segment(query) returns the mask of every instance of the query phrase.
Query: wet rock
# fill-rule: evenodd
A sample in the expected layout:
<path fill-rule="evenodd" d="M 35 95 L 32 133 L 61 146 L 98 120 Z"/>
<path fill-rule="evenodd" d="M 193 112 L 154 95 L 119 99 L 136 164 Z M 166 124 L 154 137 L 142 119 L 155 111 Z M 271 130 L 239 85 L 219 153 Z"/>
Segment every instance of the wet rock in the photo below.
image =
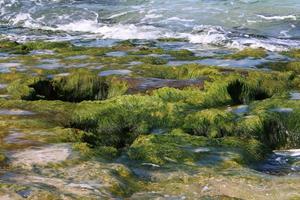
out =
<path fill-rule="evenodd" d="M 151 134 L 161 135 L 162 134 L 166 133 L 166 130 L 164 129 L 153 129 L 151 132 Z"/>
<path fill-rule="evenodd" d="M 34 50 L 30 52 L 30 55 L 53 55 L 56 53 L 54 51 L 50 50 Z"/>
<path fill-rule="evenodd" d="M 23 185 L 27 187 L 38 188 L 42 188 L 47 191 L 51 191 L 57 194 L 70 194 L 75 195 L 78 197 L 88 196 L 89 197 L 96 197 L 100 198 L 105 196 L 100 192 L 101 186 L 100 184 L 93 184 L 77 182 L 72 182 L 71 180 L 67 180 L 59 178 L 52 178 L 34 175 L 11 174 L 10 176 L 1 178 L 6 181 L 11 183 Z M 28 196 L 33 197 L 38 194 L 38 191 L 28 190 L 24 190 L 16 192 L 25 199 L 27 195 Z"/>
<path fill-rule="evenodd" d="M 4 95 L 0 95 L 0 98 L 5 99 L 9 99 L 11 96 L 12 95 L 2 94 Z"/>
<path fill-rule="evenodd" d="M 16 200 L 23 199 L 20 197 L 15 196 L 17 195 L 9 194 L 1 194 L 0 192 L 0 199 L 3 200 Z"/>
<path fill-rule="evenodd" d="M 281 113 L 289 113 L 293 112 L 293 109 L 291 108 L 273 108 L 275 109 L 271 109 L 271 111 Z"/>
<path fill-rule="evenodd" d="M 11 115 L 22 116 L 29 115 L 33 115 L 36 114 L 30 111 L 23 110 L 17 109 L 0 109 L 0 115 Z"/>
<path fill-rule="evenodd" d="M 115 57 L 122 57 L 127 55 L 127 53 L 122 51 L 114 51 L 116 52 L 112 52 L 106 53 L 106 56 Z"/>
<path fill-rule="evenodd" d="M 228 110 L 234 113 L 234 114 L 242 116 L 243 115 L 247 114 L 249 111 L 249 106 L 247 105 L 241 105 L 239 106 L 231 108 L 231 106 Z"/>
<path fill-rule="evenodd" d="M 99 76 L 103 76 L 118 75 L 127 75 L 131 73 L 131 70 L 106 70 L 108 71 L 103 71 L 99 73 Z"/>
<path fill-rule="evenodd" d="M 150 163 L 142 163 L 142 166 L 147 166 L 153 168 L 159 168 L 160 166 L 156 164 Z"/>
<path fill-rule="evenodd" d="M 139 65 L 143 64 L 143 62 L 137 61 L 133 61 L 128 64 L 130 66 Z"/>
<path fill-rule="evenodd" d="M 20 132 L 10 131 L 10 134 L 4 138 L 4 142 L 7 144 L 26 144 L 31 142 L 31 141 L 24 139 L 25 135 L 25 134 Z"/>
<path fill-rule="evenodd" d="M 212 151 L 208 148 L 204 147 L 198 147 L 200 148 L 196 148 L 192 150 L 193 152 L 198 153 L 204 152 L 208 152 Z"/>
<path fill-rule="evenodd" d="M 50 75 L 46 76 L 49 78 L 60 77 L 65 77 L 70 75 L 70 73 L 62 73 L 58 74 Z"/>
<path fill-rule="evenodd" d="M 72 56 L 65 58 L 68 60 L 81 60 L 89 58 L 89 56 L 85 55 L 75 55 L 77 56 Z"/>
<path fill-rule="evenodd" d="M 129 88 L 128 91 L 130 93 L 134 93 L 141 92 L 149 90 L 154 90 L 159 88 L 168 87 L 178 88 L 179 89 L 191 86 L 199 87 L 197 88 L 202 89 L 204 88 L 204 83 L 205 77 L 201 80 L 177 80 L 169 79 L 149 78 L 135 78 L 123 77 L 125 78 L 120 78 L 120 80 L 127 82 Z"/>
<path fill-rule="evenodd" d="M 50 69 L 48 70 L 55 69 L 62 67 L 61 64 L 60 64 L 58 59 L 45 59 L 41 61 L 42 63 L 38 65 L 37 64 L 37 68 L 46 69 Z"/>
<path fill-rule="evenodd" d="M 21 69 L 21 64 L 19 63 L 0 63 L 0 73 L 7 73 L 11 72 L 11 68 L 17 69 L 19 72 L 22 68 Z"/>
<path fill-rule="evenodd" d="M 51 145 L 40 147 L 34 147 L 26 149 L 22 151 L 13 152 L 9 157 L 13 166 L 18 166 L 31 167 L 34 165 L 46 165 L 50 163 L 58 163 L 67 160 L 72 154 L 72 150 L 70 145 L 66 144 L 54 144 L 56 145 Z"/>
<path fill-rule="evenodd" d="M 0 84 L 0 89 L 5 89 L 7 86 L 7 84 Z"/>
<path fill-rule="evenodd" d="M 290 93 L 290 99 L 293 100 L 300 100 L 300 92 L 294 92 Z"/>
<path fill-rule="evenodd" d="M 23 189 L 25 190 L 20 190 L 16 192 L 22 197 L 25 198 L 27 198 L 31 195 L 32 191 L 28 189 Z"/>

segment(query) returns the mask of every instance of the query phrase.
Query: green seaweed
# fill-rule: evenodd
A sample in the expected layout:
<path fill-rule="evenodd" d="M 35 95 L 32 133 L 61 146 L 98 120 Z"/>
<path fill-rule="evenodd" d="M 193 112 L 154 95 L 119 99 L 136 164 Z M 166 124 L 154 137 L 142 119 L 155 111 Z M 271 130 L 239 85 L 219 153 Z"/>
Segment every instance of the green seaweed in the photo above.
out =
<path fill-rule="evenodd" d="M 252 49 L 254 48 L 246 48 L 233 54 L 227 55 L 224 56 L 225 59 L 234 59 L 238 60 L 248 58 L 253 58 L 257 59 L 261 58 L 265 58 L 268 54 L 266 50 L 262 48 Z"/>
<path fill-rule="evenodd" d="M 199 161 L 204 156 L 199 153 L 190 150 L 193 148 L 208 147 L 220 147 L 234 149 L 239 149 L 241 158 L 234 159 L 241 164 L 245 164 L 253 161 L 262 159 L 267 151 L 262 144 L 255 140 L 243 140 L 239 138 L 227 137 L 222 138 L 218 139 L 208 139 L 207 137 L 199 136 L 192 136 L 183 132 L 180 130 L 175 130 L 170 133 L 162 135 L 156 135 L 140 136 L 131 146 L 128 152 L 129 157 L 134 160 L 156 164 L 160 165 L 176 163 L 180 163 L 190 165 L 195 165 L 195 162 Z"/>

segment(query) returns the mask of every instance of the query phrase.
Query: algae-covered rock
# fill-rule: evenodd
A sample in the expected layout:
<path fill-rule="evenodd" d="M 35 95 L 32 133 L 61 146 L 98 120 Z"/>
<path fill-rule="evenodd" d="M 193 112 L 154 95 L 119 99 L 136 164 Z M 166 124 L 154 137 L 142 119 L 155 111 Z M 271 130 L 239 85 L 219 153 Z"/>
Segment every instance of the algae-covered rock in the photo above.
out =
<path fill-rule="evenodd" d="M 225 58 L 230 59 L 242 59 L 250 57 L 251 58 L 255 58 L 257 59 L 266 57 L 268 55 L 266 50 L 262 48 L 252 49 L 254 48 L 247 48 L 245 49 L 244 49 L 234 54 L 233 54 L 226 56 L 225 57 Z"/>
<path fill-rule="evenodd" d="M 210 137 L 221 137 L 227 135 L 229 135 L 232 130 L 233 132 L 233 127 L 232 121 L 234 120 L 234 116 L 230 113 L 226 111 L 223 111 L 215 109 L 206 109 L 208 110 L 203 110 L 199 112 L 188 115 L 185 119 L 184 124 L 185 129 L 189 132 L 195 135 L 205 136 Z"/>
<path fill-rule="evenodd" d="M 107 83 L 100 77 L 96 74 L 83 70 L 82 70 L 77 72 L 73 73 L 68 76 L 59 76 L 52 79 L 43 78 L 38 77 L 23 79 L 19 79 L 13 82 L 9 85 L 7 89 L 9 93 L 12 97 L 16 99 L 33 100 L 43 99 L 50 100 L 59 100 L 66 101 L 77 102 L 85 100 L 99 100 L 106 99 L 108 95 L 108 91 L 109 87 Z"/>
<path fill-rule="evenodd" d="M 190 165 L 194 165 L 202 159 L 208 159 L 203 156 L 211 154 L 209 149 L 198 149 L 201 147 L 207 148 L 208 147 L 220 147 L 232 149 L 234 151 L 240 152 L 239 156 L 233 158 L 235 162 L 242 164 L 261 159 L 263 158 L 266 152 L 263 145 L 259 142 L 255 140 L 242 140 L 238 138 L 231 138 L 209 139 L 202 136 L 194 136 L 184 133 L 179 130 L 174 130 L 173 132 L 163 135 L 155 135 L 141 136 L 133 142 L 128 152 L 129 157 L 134 160 L 161 165 L 169 163 L 181 163 Z"/>
<path fill-rule="evenodd" d="M 74 113 L 71 123 L 73 127 L 82 129 L 89 133 L 85 135 L 84 140 L 89 143 L 95 145 L 105 145 L 110 146 L 123 147 L 131 143 L 139 134 L 147 132 L 154 126 L 159 124 L 166 113 L 162 113 L 166 108 L 158 98 L 146 96 L 123 96 L 109 101 L 90 103 L 92 102 L 85 102 L 78 106 Z M 157 112 L 160 112 L 164 115 L 162 116 Z"/>

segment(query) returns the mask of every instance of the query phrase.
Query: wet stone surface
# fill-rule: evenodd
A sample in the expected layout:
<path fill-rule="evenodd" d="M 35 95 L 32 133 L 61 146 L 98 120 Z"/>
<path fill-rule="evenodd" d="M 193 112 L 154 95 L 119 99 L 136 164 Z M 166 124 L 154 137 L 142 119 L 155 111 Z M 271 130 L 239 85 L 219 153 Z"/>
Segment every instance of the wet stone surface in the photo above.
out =
<path fill-rule="evenodd" d="M 112 52 L 106 53 L 106 56 L 115 57 L 122 57 L 127 55 L 127 53 L 122 51 L 114 51 L 116 52 Z"/>
<path fill-rule="evenodd" d="M 34 112 L 18 109 L 0 109 L 0 115 L 11 115 L 22 116 L 35 115 L 35 113 L 32 113 Z"/>
<path fill-rule="evenodd" d="M 55 144 L 53 145 L 44 146 L 38 147 L 33 147 L 25 149 L 21 151 L 12 152 L 9 156 L 10 161 L 11 159 L 11 164 L 14 166 L 20 166 L 31 167 L 34 165 L 46 165 L 50 163 L 56 163 L 64 161 L 68 159 L 72 154 L 72 148 L 67 144 Z"/>
<path fill-rule="evenodd" d="M 249 113 L 249 106 L 247 105 L 242 105 L 234 107 L 230 107 L 227 109 L 237 115 L 247 115 L 245 114 Z"/>
<path fill-rule="evenodd" d="M 291 92 L 290 95 L 290 99 L 293 100 L 300 100 L 300 92 Z"/>
<path fill-rule="evenodd" d="M 108 71 L 103 71 L 99 73 L 99 76 L 103 76 L 118 75 L 128 75 L 133 71 L 129 70 L 106 70 Z"/>
<path fill-rule="evenodd" d="M 149 90 L 152 90 L 165 87 L 182 88 L 188 87 L 191 86 L 198 87 L 199 89 L 203 89 L 204 87 L 204 83 L 205 77 L 201 78 L 203 79 L 193 80 L 181 80 L 169 79 L 149 78 L 120 78 L 120 80 L 125 81 L 128 83 L 129 87 L 128 92 L 132 93 L 137 92 Z"/>

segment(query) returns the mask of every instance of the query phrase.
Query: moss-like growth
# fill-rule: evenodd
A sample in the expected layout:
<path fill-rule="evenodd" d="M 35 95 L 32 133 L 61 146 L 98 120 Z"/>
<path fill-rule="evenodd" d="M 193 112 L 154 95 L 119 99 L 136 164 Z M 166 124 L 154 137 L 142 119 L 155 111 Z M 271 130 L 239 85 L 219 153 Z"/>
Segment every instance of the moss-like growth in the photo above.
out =
<path fill-rule="evenodd" d="M 230 82 L 227 88 L 227 90 L 232 99 L 233 103 L 238 104 L 247 103 L 251 100 L 262 100 L 267 98 L 270 97 L 267 92 L 262 88 L 258 86 L 253 86 L 242 81 L 238 80 L 234 80 L 233 82 Z"/>
<path fill-rule="evenodd" d="M 167 63 L 168 61 L 165 59 L 159 57 L 155 57 L 149 56 L 151 57 L 146 57 L 140 60 L 143 62 L 147 64 L 158 65 L 163 65 Z"/>
<path fill-rule="evenodd" d="M 161 55 L 159 54 L 164 54 L 165 52 L 166 51 L 160 48 L 149 48 L 143 47 L 145 48 L 141 48 L 137 51 L 133 51 L 129 52 L 129 55 L 143 55 L 156 54 Z"/>
<path fill-rule="evenodd" d="M 129 150 L 128 154 L 131 159 L 137 160 L 141 162 L 145 162 L 162 165 L 169 163 L 180 163 L 192 165 L 196 162 L 206 158 L 205 154 L 210 154 L 209 152 L 201 153 L 196 151 L 192 151 L 193 148 L 208 147 L 221 147 L 225 148 L 234 149 L 241 152 L 240 156 L 234 158 L 235 161 L 241 164 L 249 163 L 249 162 L 262 159 L 267 151 L 262 144 L 255 140 L 243 140 L 235 138 L 209 139 L 205 137 L 197 136 L 193 136 L 186 134 L 179 130 L 175 130 L 169 134 L 161 135 L 156 135 L 140 136 L 132 145 Z"/>
<path fill-rule="evenodd" d="M 0 149 L 0 164 L 4 163 L 6 159 L 6 157 L 2 151 Z"/>
<path fill-rule="evenodd" d="M 294 72 L 296 74 L 300 74 L 300 62 L 298 61 L 293 61 L 289 62 L 275 62 L 267 63 L 266 66 L 269 68 L 273 70 L 285 72 L 289 72 L 287 71 Z M 266 65 L 262 65 L 261 67 L 263 67 Z"/>
<path fill-rule="evenodd" d="M 47 49 L 51 50 L 62 49 L 67 49 L 73 47 L 73 46 L 71 43 L 67 42 L 46 42 L 40 41 L 30 42 L 23 44 L 11 41 L 1 41 L 0 44 L 0 49 L 4 51 L 10 52 L 16 54 L 26 54 L 33 50 L 42 50 Z"/>
<path fill-rule="evenodd" d="M 300 74 L 300 62 L 289 62 L 289 64 L 288 62 L 284 71 L 291 71 L 297 73 L 295 74 Z"/>
<path fill-rule="evenodd" d="M 268 55 L 266 50 L 262 48 L 255 49 L 251 48 L 247 48 L 245 49 L 233 54 L 224 56 L 225 59 L 236 59 L 236 60 L 248 58 L 255 58 L 257 59 L 266 57 Z"/>
<path fill-rule="evenodd" d="M 161 122 L 159 114 L 159 111 L 165 115 L 164 111 L 166 108 L 157 98 L 137 96 L 123 96 L 114 100 L 97 103 L 83 103 L 75 110 L 72 121 L 72 126 L 84 130 L 91 134 L 85 134 L 84 141 L 95 146 L 99 146 L 103 145 L 121 148 L 131 143 L 139 134 L 148 132 L 153 126 L 157 125 Z"/>
<path fill-rule="evenodd" d="M 36 77 L 27 79 L 20 79 L 13 82 L 8 86 L 8 91 L 15 99 L 36 100 L 40 99 L 53 100 L 58 100 L 75 102 L 79 102 L 85 100 L 102 100 L 108 98 L 108 93 L 109 87 L 105 80 L 94 73 L 88 72 L 90 71 L 81 70 L 76 72 L 72 73 L 68 76 L 58 77 L 53 78 L 55 79 L 48 79 Z"/>
<path fill-rule="evenodd" d="M 293 58 L 300 58 L 300 50 L 298 49 L 294 49 L 289 51 L 283 52 L 282 53 L 282 54 Z"/>
<path fill-rule="evenodd" d="M 50 50 L 61 49 L 65 49 L 69 48 L 74 47 L 70 42 L 51 42 L 39 41 L 35 41 L 33 42 L 29 42 L 24 45 L 28 46 L 26 47 L 32 50 L 46 50 L 44 49 Z"/>
<path fill-rule="evenodd" d="M 196 64 L 187 64 L 189 65 L 184 65 L 177 67 L 163 66 L 147 65 L 137 66 L 137 67 L 133 69 L 146 77 L 151 77 L 167 79 L 199 79 L 204 78 L 208 76 L 212 76 L 221 75 L 221 73 L 218 69 L 213 67 Z"/>
<path fill-rule="evenodd" d="M 159 38 L 158 41 L 161 42 L 188 42 L 188 39 L 180 38 Z"/>
<path fill-rule="evenodd" d="M 192 51 L 185 49 L 180 50 L 170 51 L 167 53 L 174 57 L 178 60 L 194 60 L 198 58 L 196 57 L 194 57 L 194 53 Z"/>
<path fill-rule="evenodd" d="M 108 86 L 106 82 L 101 78 L 95 74 L 85 71 L 81 71 L 78 73 L 74 73 L 69 76 L 65 77 L 59 77 L 54 79 L 52 85 L 53 85 L 53 89 L 56 95 L 55 99 L 59 99 L 64 101 L 68 101 L 79 102 L 85 100 L 102 100 L 107 98 L 108 94 Z M 39 86 L 35 86 L 36 89 Z"/>
<path fill-rule="evenodd" d="M 40 79 L 36 77 L 32 77 L 34 78 L 26 78 L 18 79 L 9 84 L 7 88 L 8 93 L 15 99 L 19 99 L 30 100 L 35 99 L 36 95 L 35 89 L 29 86 L 32 85 L 40 81 Z"/>
<path fill-rule="evenodd" d="M 222 136 L 230 135 L 233 130 L 233 125 L 232 120 L 233 122 L 234 118 L 233 114 L 226 111 L 219 110 L 215 109 L 210 109 L 206 110 L 203 110 L 199 112 L 192 114 L 188 115 L 185 119 L 184 123 L 184 127 L 188 132 L 193 134 L 195 135 L 204 136 L 212 138 L 213 137 L 224 137 Z"/>

